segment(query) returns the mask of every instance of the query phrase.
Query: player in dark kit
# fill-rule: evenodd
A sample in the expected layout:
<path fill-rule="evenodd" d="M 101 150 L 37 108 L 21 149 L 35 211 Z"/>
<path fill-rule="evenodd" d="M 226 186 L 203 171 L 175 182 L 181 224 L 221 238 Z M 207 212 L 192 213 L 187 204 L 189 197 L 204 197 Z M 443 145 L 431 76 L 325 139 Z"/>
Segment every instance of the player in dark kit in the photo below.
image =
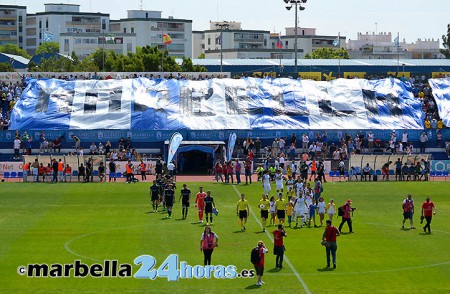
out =
<path fill-rule="evenodd" d="M 190 199 L 191 193 L 190 189 L 188 189 L 186 184 L 183 184 L 183 189 L 181 189 L 180 194 L 179 203 L 182 199 L 182 219 L 186 219 L 187 217 L 188 209 L 190 205 Z"/>
<path fill-rule="evenodd" d="M 153 212 L 157 212 L 158 208 L 159 195 L 160 189 L 155 179 L 152 186 L 150 186 L 150 190 L 152 205 Z"/>
<path fill-rule="evenodd" d="M 173 184 L 169 183 L 171 184 L 168 184 L 168 188 L 164 190 L 166 191 L 164 193 L 165 199 L 165 203 L 167 210 L 168 214 L 168 218 L 171 218 L 172 210 L 172 209 L 174 202 L 175 192 L 173 188 Z"/>
<path fill-rule="evenodd" d="M 213 219 L 212 214 L 213 208 L 215 208 L 215 205 L 213 197 L 211 196 L 211 192 L 208 190 L 206 194 L 208 195 L 203 199 L 204 205 L 204 209 L 206 216 L 207 225 L 213 224 L 212 223 Z M 208 218 L 209 215 L 209 220 Z"/>

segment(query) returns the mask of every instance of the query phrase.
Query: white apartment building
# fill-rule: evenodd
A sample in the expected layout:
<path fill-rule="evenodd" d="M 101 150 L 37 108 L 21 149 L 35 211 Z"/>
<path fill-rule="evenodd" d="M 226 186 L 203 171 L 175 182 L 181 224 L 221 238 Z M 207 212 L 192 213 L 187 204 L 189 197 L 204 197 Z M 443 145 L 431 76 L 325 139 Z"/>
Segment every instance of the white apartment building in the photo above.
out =
<path fill-rule="evenodd" d="M 60 49 L 61 45 L 60 34 L 69 34 L 92 33 L 96 34 L 109 32 L 109 14 L 99 13 L 80 12 L 80 5 L 72 4 L 45 4 L 45 11 L 27 15 L 26 26 L 26 40 L 25 49 L 30 54 L 34 54 L 37 47 L 45 41 L 45 36 L 52 35 L 51 41 L 60 42 Z"/>
<path fill-rule="evenodd" d="M 17 45 L 22 48 L 24 47 L 24 43 L 26 36 L 26 31 L 24 26 L 26 18 L 26 6 L 4 5 L 0 5 L 0 45 L 13 44 Z"/>
<path fill-rule="evenodd" d="M 262 30 L 242 30 L 240 22 L 210 22 L 210 29 L 205 31 L 193 31 L 193 37 L 194 43 L 193 48 L 194 56 L 197 57 L 204 53 L 206 59 L 220 59 L 221 51 L 224 59 L 290 59 L 294 58 L 295 38 L 295 28 L 286 28 L 285 35 L 280 36 L 284 48 L 278 48 L 277 45 L 279 34 L 273 33 Z M 328 47 L 339 48 L 333 45 L 333 43 L 337 36 L 317 36 L 315 28 L 297 28 L 297 58 L 302 59 L 307 53 L 311 54 L 313 50 L 324 47 Z M 341 37 L 338 46 L 345 47 L 345 37 Z M 223 42 L 221 43 L 221 35 L 222 33 Z"/>
<path fill-rule="evenodd" d="M 396 35 L 394 35 L 390 32 L 370 33 L 366 32 L 365 34 L 359 32 L 356 40 L 348 40 L 347 49 L 352 59 L 422 59 L 432 59 L 443 58 L 439 50 L 439 40 L 429 39 L 423 40 L 419 39 L 414 43 L 407 44 L 406 41 L 399 38 L 398 46 L 396 46 L 395 41 Z"/>
<path fill-rule="evenodd" d="M 192 20 L 176 19 L 172 17 L 166 18 L 162 18 L 161 11 L 133 10 L 128 10 L 127 14 L 127 18 L 118 20 L 112 20 L 110 23 L 110 33 L 113 34 L 119 33 L 126 34 L 136 34 L 136 46 L 142 47 L 148 45 L 152 47 L 155 46 L 166 48 L 171 56 L 192 58 Z M 167 34 L 171 37 L 172 43 L 165 46 L 163 46 L 163 34 Z"/>

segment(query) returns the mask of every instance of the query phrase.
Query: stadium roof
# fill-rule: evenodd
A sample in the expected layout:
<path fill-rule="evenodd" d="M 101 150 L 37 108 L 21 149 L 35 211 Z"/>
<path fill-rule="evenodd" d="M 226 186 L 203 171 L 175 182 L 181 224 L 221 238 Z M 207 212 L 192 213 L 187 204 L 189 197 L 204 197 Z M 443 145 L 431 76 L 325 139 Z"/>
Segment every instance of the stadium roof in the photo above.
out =
<path fill-rule="evenodd" d="M 397 61 L 397 59 L 340 59 L 340 66 L 395 66 L 403 64 L 407 66 L 450 66 L 450 59 L 401 59 Z M 223 65 L 234 66 L 279 66 L 281 61 L 277 59 L 223 59 Z M 298 59 L 298 66 L 336 66 L 338 59 Z M 220 65 L 220 59 L 192 59 L 194 65 L 211 66 Z M 284 66 L 294 66 L 294 59 L 282 59 L 281 64 Z M 177 58 L 177 62 L 181 64 L 182 60 Z"/>
<path fill-rule="evenodd" d="M 13 68 L 16 69 L 23 69 L 27 67 L 30 60 L 21 56 L 17 55 L 2 53 L 0 53 L 0 62 L 7 62 L 11 63 Z M 13 61 L 13 62 L 10 61 L 14 60 Z"/>

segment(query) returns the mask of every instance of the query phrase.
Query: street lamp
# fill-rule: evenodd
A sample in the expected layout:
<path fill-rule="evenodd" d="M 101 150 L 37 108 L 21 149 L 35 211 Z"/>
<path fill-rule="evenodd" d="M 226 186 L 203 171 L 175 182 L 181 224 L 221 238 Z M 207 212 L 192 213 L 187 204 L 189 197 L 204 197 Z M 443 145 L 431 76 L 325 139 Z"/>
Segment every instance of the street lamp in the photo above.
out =
<path fill-rule="evenodd" d="M 298 21 L 298 10 L 302 11 L 306 8 L 300 4 L 305 3 L 308 1 L 306 0 L 283 0 L 286 5 L 286 9 L 289 11 L 292 7 L 294 7 L 295 13 L 295 34 L 294 53 L 295 65 L 294 69 L 296 73 L 296 75 L 298 74 L 297 65 L 297 61 L 298 41 L 297 33 Z"/>
<path fill-rule="evenodd" d="M 217 23 L 215 26 L 220 29 L 220 71 L 222 74 L 223 70 L 223 31 L 224 29 L 227 30 L 229 29 L 229 24 L 225 23 Z"/>

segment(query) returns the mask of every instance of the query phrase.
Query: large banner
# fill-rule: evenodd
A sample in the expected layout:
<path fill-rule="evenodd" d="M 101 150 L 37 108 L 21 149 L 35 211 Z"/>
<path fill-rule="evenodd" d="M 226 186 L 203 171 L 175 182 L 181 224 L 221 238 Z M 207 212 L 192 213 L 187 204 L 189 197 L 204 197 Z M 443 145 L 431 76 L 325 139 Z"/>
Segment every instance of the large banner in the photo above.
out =
<path fill-rule="evenodd" d="M 286 129 L 291 130 L 344 129 L 348 130 L 391 129 L 423 129 L 423 113 L 420 101 L 414 98 L 408 84 L 395 79 L 387 79 L 370 81 L 361 79 L 339 79 L 328 82 L 323 81 L 297 80 L 284 78 L 271 80 L 250 78 L 242 79 L 214 79 L 198 81 L 188 80 L 169 80 L 139 78 L 118 80 L 87 80 L 67 81 L 51 79 L 31 80 L 12 113 L 10 130 L 49 130 L 157 130 L 269 130 Z"/>
<path fill-rule="evenodd" d="M 436 101 L 437 107 L 439 114 L 443 121 L 448 128 L 450 125 L 450 79 L 448 78 L 446 79 L 430 79 L 429 81 L 430 87 L 431 85 L 433 95 Z"/>

